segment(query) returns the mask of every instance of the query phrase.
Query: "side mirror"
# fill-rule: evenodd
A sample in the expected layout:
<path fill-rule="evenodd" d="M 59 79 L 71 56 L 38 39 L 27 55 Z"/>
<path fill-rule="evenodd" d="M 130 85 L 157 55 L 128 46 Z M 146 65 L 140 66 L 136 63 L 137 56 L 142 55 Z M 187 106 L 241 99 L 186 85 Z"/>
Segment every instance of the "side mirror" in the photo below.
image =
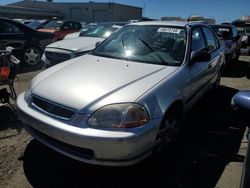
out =
<path fill-rule="evenodd" d="M 242 109 L 249 110 L 250 113 L 250 91 L 241 91 L 237 93 L 233 96 L 231 103 L 231 106 L 235 109 L 240 109 L 238 108 Z"/>
<path fill-rule="evenodd" d="M 101 42 L 99 40 L 97 43 L 96 41 L 95 47 L 98 47 Z"/>
<path fill-rule="evenodd" d="M 206 52 L 198 51 L 193 51 L 192 53 L 191 51 L 190 61 L 192 64 L 198 62 L 202 62 L 209 61 L 211 60 L 211 56 L 210 53 Z"/>

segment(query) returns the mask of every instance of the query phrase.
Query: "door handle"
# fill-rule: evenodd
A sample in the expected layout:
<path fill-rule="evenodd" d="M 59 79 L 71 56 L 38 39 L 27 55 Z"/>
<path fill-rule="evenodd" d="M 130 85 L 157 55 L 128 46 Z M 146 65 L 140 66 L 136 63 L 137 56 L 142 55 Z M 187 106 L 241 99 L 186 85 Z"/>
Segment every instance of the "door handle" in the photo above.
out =
<path fill-rule="evenodd" d="M 210 63 L 207 68 L 207 69 L 211 69 L 212 65 Z"/>

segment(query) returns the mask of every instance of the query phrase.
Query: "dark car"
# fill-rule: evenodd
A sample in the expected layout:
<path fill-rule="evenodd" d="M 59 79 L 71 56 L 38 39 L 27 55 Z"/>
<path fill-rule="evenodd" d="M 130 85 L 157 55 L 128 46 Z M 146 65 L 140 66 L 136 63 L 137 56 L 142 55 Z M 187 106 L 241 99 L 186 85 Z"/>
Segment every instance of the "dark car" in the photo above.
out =
<path fill-rule="evenodd" d="M 234 109 L 238 110 L 242 116 L 241 118 L 246 119 L 247 126 L 250 127 L 250 122 L 248 116 L 249 118 L 250 112 L 250 91 L 240 91 L 233 96 L 231 104 Z M 245 159 L 242 173 L 241 182 L 240 188 L 249 188 L 250 186 L 250 146 L 248 142 L 248 146 L 246 155 Z M 247 135 L 248 137 L 248 141 L 250 141 L 250 137 L 249 130 Z"/>
<path fill-rule="evenodd" d="M 211 25 L 212 29 L 214 30 L 221 42 L 222 43 L 224 44 L 225 48 L 225 55 L 226 63 L 230 63 L 238 60 L 240 55 L 241 41 L 239 34 L 238 36 L 237 28 L 234 26 L 228 24 L 224 24 L 222 25 Z"/>
<path fill-rule="evenodd" d="M 43 32 L 48 32 L 56 34 L 53 40 L 54 42 L 60 40 L 62 40 L 66 35 L 71 33 L 78 32 L 82 27 L 81 23 L 80 22 L 72 21 L 53 20 L 52 20 L 47 24 L 43 27 L 44 28 L 37 30 Z"/>
<path fill-rule="evenodd" d="M 51 43 L 53 38 L 54 38 L 54 34 L 50 33 L 39 32 L 29 27 L 28 27 L 21 23 L 5 18 L 0 18 L 0 49 L 4 49 L 8 46 L 10 46 L 14 48 L 13 54 L 18 58 L 24 63 L 28 65 L 35 65 L 40 62 L 41 56 L 45 47 L 50 43 Z"/>

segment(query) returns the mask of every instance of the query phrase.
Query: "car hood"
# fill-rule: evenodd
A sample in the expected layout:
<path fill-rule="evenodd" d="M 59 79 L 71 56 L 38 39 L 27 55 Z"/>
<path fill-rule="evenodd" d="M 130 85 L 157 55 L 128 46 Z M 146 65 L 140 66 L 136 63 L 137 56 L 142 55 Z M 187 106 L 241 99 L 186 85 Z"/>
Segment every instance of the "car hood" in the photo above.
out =
<path fill-rule="evenodd" d="M 80 33 L 81 32 L 73 32 L 75 33 L 68 34 L 63 38 L 66 39 L 70 39 L 74 38 L 79 37 Z"/>
<path fill-rule="evenodd" d="M 36 95 L 53 102 L 75 109 L 84 111 L 84 113 L 89 113 L 107 104 L 129 102 L 134 102 L 151 88 L 175 71 L 178 67 L 173 67 L 167 66 L 138 63 L 122 60 L 118 60 L 94 56 L 89 54 L 76 58 L 74 62 L 68 63 L 67 61 L 58 66 L 55 66 L 39 74 L 37 83 L 33 83 L 32 90 L 32 94 Z M 51 71 L 51 75 L 47 73 Z"/>
<path fill-rule="evenodd" d="M 46 47 L 51 48 L 56 48 L 68 50 L 72 51 L 77 52 L 89 51 L 94 49 L 97 42 L 100 42 L 104 40 L 103 38 L 87 37 L 79 37 L 75 38 L 66 40 L 62 40 L 51 44 Z"/>

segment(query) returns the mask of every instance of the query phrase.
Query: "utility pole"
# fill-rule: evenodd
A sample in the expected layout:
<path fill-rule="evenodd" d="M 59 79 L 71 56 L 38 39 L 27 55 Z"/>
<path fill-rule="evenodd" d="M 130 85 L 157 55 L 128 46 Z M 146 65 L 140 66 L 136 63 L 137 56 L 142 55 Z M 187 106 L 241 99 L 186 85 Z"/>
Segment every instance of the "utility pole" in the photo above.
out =
<path fill-rule="evenodd" d="M 145 8 L 146 4 L 144 2 L 143 7 L 143 9 L 142 16 L 145 17 Z"/>

